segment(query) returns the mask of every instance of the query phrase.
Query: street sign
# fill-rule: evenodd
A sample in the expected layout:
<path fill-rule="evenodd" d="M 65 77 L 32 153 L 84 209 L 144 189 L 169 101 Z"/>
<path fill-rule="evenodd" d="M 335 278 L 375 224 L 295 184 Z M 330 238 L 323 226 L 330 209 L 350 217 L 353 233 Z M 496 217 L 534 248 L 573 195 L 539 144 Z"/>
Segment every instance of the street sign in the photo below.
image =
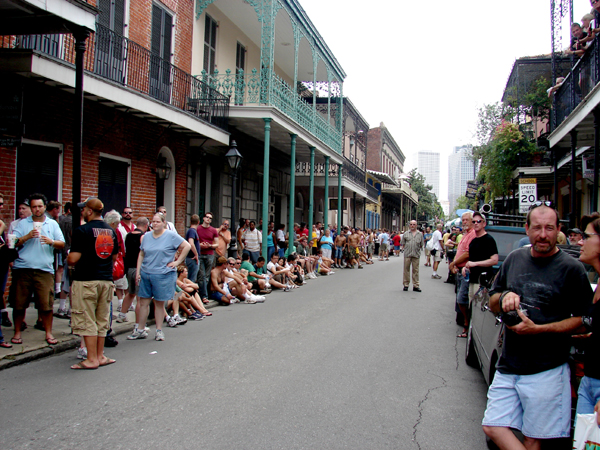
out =
<path fill-rule="evenodd" d="M 529 207 L 537 200 L 537 180 L 534 178 L 530 178 L 526 179 L 519 179 L 519 213 L 526 213 L 529 211 Z"/>

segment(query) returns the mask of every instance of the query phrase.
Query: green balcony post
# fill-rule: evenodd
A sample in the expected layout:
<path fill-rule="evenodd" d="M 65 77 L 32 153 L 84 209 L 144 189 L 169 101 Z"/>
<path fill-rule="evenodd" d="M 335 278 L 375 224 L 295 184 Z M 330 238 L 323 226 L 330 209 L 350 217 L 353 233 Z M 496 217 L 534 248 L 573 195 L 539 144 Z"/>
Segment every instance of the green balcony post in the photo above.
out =
<path fill-rule="evenodd" d="M 343 197 L 342 174 L 342 165 L 338 163 L 338 234 L 342 234 L 342 216 L 343 212 L 342 207 L 343 201 Z"/>
<path fill-rule="evenodd" d="M 314 208 L 314 186 L 315 156 L 315 147 L 310 147 L 310 171 L 309 194 L 309 211 L 308 224 L 309 240 L 312 239 L 312 231 Z"/>
<path fill-rule="evenodd" d="M 263 178 L 262 214 L 263 226 L 263 230 L 267 228 L 269 220 L 268 214 L 269 198 L 269 177 L 270 169 L 269 165 L 270 153 L 270 140 L 271 118 L 263 118 L 265 124 L 264 128 L 265 132 L 264 145 Z M 268 254 L 267 239 L 267 233 L 262 232 L 262 255 L 266 258 Z"/>
<path fill-rule="evenodd" d="M 325 230 L 328 227 L 329 195 L 329 165 L 330 157 L 325 155 L 325 170 L 324 193 L 324 216 L 323 221 Z"/>
<path fill-rule="evenodd" d="M 291 140 L 291 152 L 290 159 L 291 163 L 290 186 L 289 212 L 288 223 L 288 231 L 289 235 L 288 244 L 286 255 L 287 256 L 295 251 L 294 242 L 294 223 L 295 201 L 295 179 L 296 163 L 295 159 L 296 149 L 296 144 L 297 134 L 290 134 Z"/>

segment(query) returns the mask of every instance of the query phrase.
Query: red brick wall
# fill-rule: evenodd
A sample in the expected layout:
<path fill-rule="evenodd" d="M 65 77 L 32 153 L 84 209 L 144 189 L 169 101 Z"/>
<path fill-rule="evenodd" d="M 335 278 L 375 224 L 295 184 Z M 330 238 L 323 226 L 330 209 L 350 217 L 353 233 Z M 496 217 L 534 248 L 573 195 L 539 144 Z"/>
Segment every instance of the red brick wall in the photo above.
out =
<path fill-rule="evenodd" d="M 173 154 L 176 163 L 170 175 L 175 178 L 175 224 L 179 233 L 185 232 L 187 140 L 183 135 L 173 131 L 167 131 L 164 127 L 86 99 L 84 107 L 84 126 L 82 172 L 82 198 L 97 195 L 99 156 L 100 152 L 131 159 L 131 206 L 137 215 L 151 216 L 156 208 L 156 160 L 161 147 L 168 147 Z M 73 96 L 61 90 L 46 86 L 40 83 L 27 81 L 25 87 L 24 110 L 23 116 L 26 127 L 25 139 L 63 144 L 63 201 L 70 201 L 72 192 L 73 124 Z M 2 217 L 8 220 L 14 216 L 15 176 L 16 153 L 14 149 L 0 148 L 1 161 L 0 192 L 4 193 L 8 209 L 4 210 Z"/>
<path fill-rule="evenodd" d="M 373 128 L 368 131 L 367 148 L 367 156 L 366 165 L 367 169 L 378 171 L 386 171 L 382 167 L 381 149 L 382 145 L 382 141 L 381 136 L 382 132 L 381 128 Z"/>

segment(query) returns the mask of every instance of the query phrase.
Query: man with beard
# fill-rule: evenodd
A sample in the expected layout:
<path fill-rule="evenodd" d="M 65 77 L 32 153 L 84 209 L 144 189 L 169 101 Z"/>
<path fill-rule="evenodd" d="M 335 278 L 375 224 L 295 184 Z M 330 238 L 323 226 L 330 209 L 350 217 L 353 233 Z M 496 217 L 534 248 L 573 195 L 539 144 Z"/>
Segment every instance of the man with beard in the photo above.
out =
<path fill-rule="evenodd" d="M 581 325 L 581 317 L 591 304 L 593 294 L 582 264 L 556 247 L 559 225 L 559 217 L 551 202 L 535 202 L 526 217 L 526 231 L 532 246 L 518 249 L 509 254 L 502 266 L 491 290 L 489 307 L 495 313 L 501 313 L 506 329 L 502 353 L 497 366 L 497 371 L 488 392 L 488 403 L 482 423 L 484 431 L 500 448 L 521 449 L 541 449 L 541 440 L 570 436 L 571 402 L 570 374 L 568 362 L 570 347 L 570 334 Z M 523 445 L 510 429 L 521 430 L 525 440 Z"/>

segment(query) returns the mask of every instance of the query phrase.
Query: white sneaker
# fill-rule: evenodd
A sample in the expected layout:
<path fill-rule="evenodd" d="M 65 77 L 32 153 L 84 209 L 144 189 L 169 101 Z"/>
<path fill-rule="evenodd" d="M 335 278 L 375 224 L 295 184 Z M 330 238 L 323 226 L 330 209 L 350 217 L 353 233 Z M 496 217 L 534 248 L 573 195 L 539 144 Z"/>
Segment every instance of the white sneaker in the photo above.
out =
<path fill-rule="evenodd" d="M 252 295 L 248 297 L 247 297 L 245 301 L 245 303 L 250 304 L 255 304 L 256 302 L 255 297 L 256 296 Z"/>
<path fill-rule="evenodd" d="M 145 339 L 148 335 L 148 332 L 144 330 L 140 331 L 140 330 L 136 328 L 132 334 L 126 337 L 129 340 Z"/>
<path fill-rule="evenodd" d="M 335 272 L 334 271 L 330 271 L 329 274 L 330 275 L 335 274 Z"/>
<path fill-rule="evenodd" d="M 177 314 L 173 316 L 174 321 L 175 320 L 178 325 L 182 325 L 186 324 L 188 320 L 184 318 L 183 318 L 178 314 Z"/>
<path fill-rule="evenodd" d="M 239 303 L 240 302 L 238 298 L 234 297 L 230 302 L 230 304 L 237 303 Z"/>
<path fill-rule="evenodd" d="M 177 327 L 177 321 L 172 317 L 167 315 L 166 320 L 169 327 Z M 157 331 L 159 331 L 158 329 Z"/>
<path fill-rule="evenodd" d="M 255 296 L 255 299 L 256 303 L 261 303 L 265 302 L 266 298 L 265 296 L 257 296 L 259 295 Z"/>
<path fill-rule="evenodd" d="M 129 321 L 124 313 L 119 313 L 119 315 L 117 319 L 116 320 L 117 323 L 124 323 L 129 322 Z"/>
<path fill-rule="evenodd" d="M 155 340 L 158 341 L 164 341 L 165 339 L 165 338 L 164 334 L 162 330 L 156 330 L 155 336 Z"/>
<path fill-rule="evenodd" d="M 131 305 L 128 310 L 129 312 L 133 312 L 135 311 L 135 307 L 132 305 Z"/>
<path fill-rule="evenodd" d="M 85 347 L 79 347 L 77 350 L 77 358 L 80 359 L 87 359 L 87 348 Z"/>
<path fill-rule="evenodd" d="M 292 290 L 291 289 L 289 286 L 285 286 L 283 290 L 284 292 L 288 292 Z"/>

